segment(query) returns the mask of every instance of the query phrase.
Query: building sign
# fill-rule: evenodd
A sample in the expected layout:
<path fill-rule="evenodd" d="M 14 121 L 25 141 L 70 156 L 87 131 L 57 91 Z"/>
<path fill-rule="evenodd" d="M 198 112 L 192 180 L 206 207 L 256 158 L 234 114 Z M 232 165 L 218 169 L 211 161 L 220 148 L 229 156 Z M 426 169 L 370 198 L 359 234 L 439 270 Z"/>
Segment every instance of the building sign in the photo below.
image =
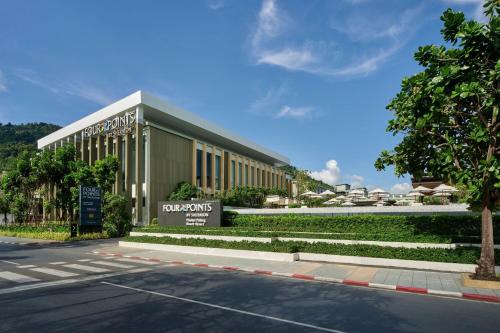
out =
<path fill-rule="evenodd" d="M 79 222 L 80 226 L 101 226 L 102 224 L 101 202 L 102 192 L 100 187 L 80 186 L 79 207 L 79 214 L 80 218 Z"/>
<path fill-rule="evenodd" d="M 158 202 L 158 223 L 162 226 L 201 226 L 220 227 L 221 225 L 222 213 L 222 205 L 220 201 L 216 200 L 198 200 L 194 201 L 178 201 Z"/>
<path fill-rule="evenodd" d="M 89 127 L 85 128 L 82 132 L 83 137 L 86 138 L 99 135 L 108 135 L 114 137 L 123 135 L 131 132 L 134 127 L 136 120 L 136 111 L 131 111 L 124 114 L 113 118 L 105 120 Z"/>

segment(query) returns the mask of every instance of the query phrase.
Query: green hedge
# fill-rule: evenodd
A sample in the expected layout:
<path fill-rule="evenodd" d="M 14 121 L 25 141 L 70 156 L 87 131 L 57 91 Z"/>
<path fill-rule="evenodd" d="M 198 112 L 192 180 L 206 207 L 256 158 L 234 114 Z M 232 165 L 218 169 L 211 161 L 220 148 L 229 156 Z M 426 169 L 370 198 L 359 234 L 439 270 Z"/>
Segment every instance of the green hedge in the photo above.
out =
<path fill-rule="evenodd" d="M 265 237 L 293 237 L 388 241 L 439 243 L 449 243 L 460 242 L 481 243 L 481 228 L 480 217 L 476 215 L 456 216 L 437 215 L 433 216 L 403 216 L 381 215 L 327 216 L 284 215 L 274 216 L 240 215 L 225 211 L 223 228 L 183 227 L 160 227 L 162 226 L 136 228 L 135 231 L 199 234 Z M 495 215 L 494 224 L 494 230 L 500 230 L 500 217 Z M 495 242 L 500 243 L 500 234 L 496 233 Z"/>
<path fill-rule="evenodd" d="M 22 238 L 37 239 L 50 240 L 63 241 L 84 240 L 88 240 L 109 238 L 106 232 L 100 233 L 93 233 L 83 234 L 76 237 L 71 238 L 69 231 L 63 232 L 39 231 L 12 231 L 0 230 L 0 236 L 15 237 Z"/>
<path fill-rule="evenodd" d="M 426 249 L 420 248 L 416 249 L 396 248 L 367 245 L 347 245 L 337 244 L 311 243 L 288 241 L 274 241 L 270 243 L 251 242 L 245 241 L 240 242 L 234 241 L 209 240 L 203 239 L 176 239 L 168 237 L 134 236 L 125 237 L 126 241 L 187 246 L 205 247 L 262 251 L 287 253 L 302 252 L 342 255 L 411 260 L 420 260 L 437 262 L 460 263 L 475 264 L 480 256 L 480 248 L 463 247 L 454 250 L 442 249 Z M 496 249 L 496 258 L 497 264 L 500 264 L 500 251 Z"/>

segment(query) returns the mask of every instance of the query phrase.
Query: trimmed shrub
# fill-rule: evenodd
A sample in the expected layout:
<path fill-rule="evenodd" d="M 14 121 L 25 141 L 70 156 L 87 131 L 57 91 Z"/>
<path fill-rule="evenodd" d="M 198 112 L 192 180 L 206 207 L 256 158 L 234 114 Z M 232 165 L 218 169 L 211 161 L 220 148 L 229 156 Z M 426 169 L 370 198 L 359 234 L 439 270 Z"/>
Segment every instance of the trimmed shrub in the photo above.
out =
<path fill-rule="evenodd" d="M 192 184 L 185 182 L 180 182 L 174 190 L 169 196 L 166 200 L 173 201 L 182 201 L 191 200 L 191 198 L 196 198 L 198 193 L 198 191 L 197 187 L 192 185 Z"/>
<path fill-rule="evenodd" d="M 310 243 L 290 241 L 273 241 L 270 243 L 266 243 L 243 241 L 228 241 L 199 239 L 178 239 L 167 237 L 136 236 L 124 238 L 126 241 L 163 244 L 189 246 L 220 248 L 289 253 L 302 252 L 368 257 L 379 258 L 386 258 L 408 260 L 418 260 L 438 262 L 459 263 L 475 264 L 480 256 L 480 248 L 464 247 L 452 250 L 446 249 L 435 249 L 419 248 L 415 249 L 386 247 L 369 245 L 348 245 L 338 244 Z M 496 262 L 500 265 L 500 250 L 496 250 Z"/>
<path fill-rule="evenodd" d="M 125 197 L 121 195 L 111 194 L 107 193 L 104 198 L 103 211 L 103 228 L 107 233 L 111 237 L 118 237 L 126 235 L 132 228 L 131 219 L 129 212 L 129 205 L 128 201 Z"/>

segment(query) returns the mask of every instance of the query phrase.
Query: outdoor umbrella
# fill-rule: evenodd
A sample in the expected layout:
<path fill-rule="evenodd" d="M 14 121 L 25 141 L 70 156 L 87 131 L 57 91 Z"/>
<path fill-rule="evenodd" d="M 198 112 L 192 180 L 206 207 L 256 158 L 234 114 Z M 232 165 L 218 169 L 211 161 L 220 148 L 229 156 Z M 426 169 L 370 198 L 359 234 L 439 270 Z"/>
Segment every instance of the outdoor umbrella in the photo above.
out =
<path fill-rule="evenodd" d="M 448 192 L 450 193 L 459 191 L 456 188 L 445 184 L 441 184 L 432 190 L 435 192 Z"/>
<path fill-rule="evenodd" d="M 335 195 L 335 193 L 329 190 L 326 190 L 322 192 L 319 194 L 322 196 L 332 195 Z"/>
<path fill-rule="evenodd" d="M 317 195 L 317 193 L 311 191 L 307 191 L 303 193 L 302 192 L 301 196 L 308 196 Z"/>
<path fill-rule="evenodd" d="M 431 196 L 442 197 L 447 197 L 451 196 L 451 193 L 449 192 L 437 192 L 435 193 Z"/>
<path fill-rule="evenodd" d="M 429 188 L 423 186 L 419 186 L 412 191 L 422 192 L 420 193 L 425 193 L 432 192 L 433 190 Z"/>
<path fill-rule="evenodd" d="M 410 192 L 405 196 L 410 197 L 421 197 L 425 195 L 420 192 L 414 191 Z"/>
<path fill-rule="evenodd" d="M 340 205 L 344 206 L 354 206 L 355 204 L 351 202 L 345 202 Z"/>
<path fill-rule="evenodd" d="M 388 192 L 380 188 L 376 188 L 376 189 L 369 191 L 369 194 L 375 194 L 377 195 L 386 193 Z"/>

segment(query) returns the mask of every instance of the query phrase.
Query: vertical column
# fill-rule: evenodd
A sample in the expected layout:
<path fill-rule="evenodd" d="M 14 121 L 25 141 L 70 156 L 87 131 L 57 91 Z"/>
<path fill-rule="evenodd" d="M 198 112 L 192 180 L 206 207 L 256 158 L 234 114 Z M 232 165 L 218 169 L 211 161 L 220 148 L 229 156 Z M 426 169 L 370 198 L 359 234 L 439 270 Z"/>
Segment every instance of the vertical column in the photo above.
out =
<path fill-rule="evenodd" d="M 207 149 L 206 144 L 202 144 L 202 164 L 201 181 L 201 185 L 203 192 L 203 193 L 207 193 L 207 173 L 206 175 L 207 167 L 207 158 L 206 160 L 207 154 Z"/>
<path fill-rule="evenodd" d="M 135 149 L 136 153 L 135 160 L 135 180 L 136 188 L 135 186 L 136 194 L 135 211 L 136 219 L 136 223 L 140 224 L 142 221 L 143 195 L 143 185 L 142 176 L 144 171 L 143 168 L 143 125 L 140 123 L 136 123 L 135 140 Z"/>
<path fill-rule="evenodd" d="M 233 157 L 232 153 L 228 153 L 228 189 L 231 189 L 234 185 L 232 181 L 233 179 L 233 170 L 232 165 Z"/>
<path fill-rule="evenodd" d="M 220 166 L 221 170 L 219 171 L 221 172 L 220 177 L 220 183 L 221 181 L 220 188 L 222 193 L 225 189 L 225 151 L 223 150 L 221 150 L 221 161 Z"/>
<path fill-rule="evenodd" d="M 75 150 L 75 159 L 78 160 L 81 158 L 81 141 L 78 134 L 74 134 L 73 137 L 73 142 Z"/>
<path fill-rule="evenodd" d="M 197 170 L 197 140 L 193 140 L 192 143 L 193 148 L 192 155 L 193 156 L 192 163 L 192 184 L 193 186 L 197 186 L 196 180 Z"/>
<path fill-rule="evenodd" d="M 216 177 L 215 162 L 217 157 L 216 154 L 216 150 L 215 146 L 212 146 L 211 153 L 212 157 L 211 162 L 211 183 L 212 193 L 215 194 L 216 188 Z M 219 177 L 219 182 L 220 180 L 220 175 Z"/>
<path fill-rule="evenodd" d="M 82 137 L 81 144 L 81 158 L 85 163 L 89 164 L 89 140 L 85 138 Z"/>
<path fill-rule="evenodd" d="M 131 204 L 132 200 L 132 137 L 130 133 L 125 134 L 125 143 L 124 141 L 125 147 L 124 151 L 125 155 L 124 158 L 125 166 L 124 171 L 125 169 L 125 192 L 130 206 Z"/>
<path fill-rule="evenodd" d="M 254 181 L 253 185 L 254 187 L 258 187 L 257 180 L 257 165 L 256 161 L 253 161 L 253 177 Z"/>
<path fill-rule="evenodd" d="M 236 155 L 235 158 L 235 187 L 240 186 L 239 182 L 240 176 L 241 178 L 239 167 L 240 157 Z"/>
<path fill-rule="evenodd" d="M 122 152 L 122 138 L 123 137 L 117 136 L 114 141 L 114 147 L 115 155 L 118 159 L 119 163 L 119 167 L 118 171 L 116 175 L 115 188 L 115 193 L 118 194 L 122 193 L 123 186 L 122 181 L 122 169 L 123 167 L 122 163 L 123 159 Z"/>

